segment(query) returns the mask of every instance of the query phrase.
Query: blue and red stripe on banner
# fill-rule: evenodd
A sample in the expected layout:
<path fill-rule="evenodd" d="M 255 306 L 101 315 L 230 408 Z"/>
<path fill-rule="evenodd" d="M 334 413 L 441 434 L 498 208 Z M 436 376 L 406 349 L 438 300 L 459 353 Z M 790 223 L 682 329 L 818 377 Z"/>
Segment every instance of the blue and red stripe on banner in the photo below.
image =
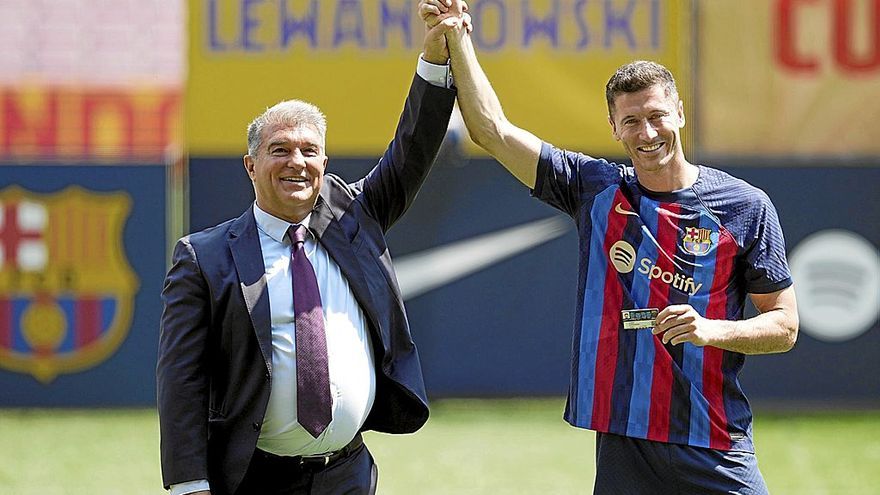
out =
<path fill-rule="evenodd" d="M 12 306 L 11 301 L 4 299 L 0 299 L 0 349 L 11 349 L 12 345 Z"/>
<path fill-rule="evenodd" d="M 115 298 L 99 297 L 89 297 L 77 298 L 65 297 L 49 300 L 58 305 L 65 320 L 64 334 L 61 341 L 53 349 L 37 348 L 30 344 L 25 335 L 26 330 L 22 326 L 23 317 L 32 306 L 38 303 L 36 298 L 0 299 L 0 348 L 19 354 L 27 354 L 38 353 L 43 356 L 49 353 L 57 354 L 75 352 L 101 339 L 110 328 L 117 306 Z M 41 297 L 39 304 L 46 304 L 47 300 Z"/>
<path fill-rule="evenodd" d="M 109 330 L 117 303 L 111 298 L 102 298 L 91 296 L 93 297 L 62 298 L 57 301 L 64 311 L 68 322 L 73 323 L 74 327 L 72 332 L 68 332 L 65 339 L 59 347 L 58 352 L 69 352 L 83 348 L 101 339 L 104 333 Z"/>

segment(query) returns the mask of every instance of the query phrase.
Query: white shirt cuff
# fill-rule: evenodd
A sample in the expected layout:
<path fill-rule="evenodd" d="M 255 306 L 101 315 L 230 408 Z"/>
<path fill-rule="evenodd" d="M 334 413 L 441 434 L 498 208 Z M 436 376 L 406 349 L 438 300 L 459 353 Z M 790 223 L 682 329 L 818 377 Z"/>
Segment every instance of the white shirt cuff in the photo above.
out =
<path fill-rule="evenodd" d="M 420 55 L 418 60 L 417 71 L 418 75 L 427 82 L 435 86 L 447 88 L 447 89 L 452 87 L 452 80 L 448 64 L 438 65 L 425 61 Z"/>
<path fill-rule="evenodd" d="M 170 495 L 183 495 L 201 491 L 209 491 L 210 487 L 207 480 L 195 480 L 177 484 L 170 485 Z"/>

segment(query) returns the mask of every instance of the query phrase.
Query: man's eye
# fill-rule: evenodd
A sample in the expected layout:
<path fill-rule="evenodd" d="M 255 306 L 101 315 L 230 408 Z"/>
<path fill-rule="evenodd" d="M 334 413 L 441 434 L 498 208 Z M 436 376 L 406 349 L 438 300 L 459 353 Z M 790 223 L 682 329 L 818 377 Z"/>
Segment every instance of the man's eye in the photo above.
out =
<path fill-rule="evenodd" d="M 278 156 L 282 156 L 286 154 L 287 152 L 287 150 L 282 148 L 277 148 L 271 151 L 272 154 Z"/>

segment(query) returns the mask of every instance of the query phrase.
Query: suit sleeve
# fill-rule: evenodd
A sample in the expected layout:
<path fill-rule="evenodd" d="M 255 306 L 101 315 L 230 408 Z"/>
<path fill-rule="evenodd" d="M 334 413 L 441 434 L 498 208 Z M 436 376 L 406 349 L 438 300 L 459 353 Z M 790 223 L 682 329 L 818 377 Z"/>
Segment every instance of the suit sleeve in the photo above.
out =
<path fill-rule="evenodd" d="M 187 238 L 182 238 L 175 247 L 171 267 L 166 277 L 162 297 L 164 308 L 161 319 L 157 369 L 157 386 L 161 444 L 161 461 L 164 485 L 208 478 L 207 461 L 208 403 L 208 379 L 206 367 L 206 351 L 208 330 L 210 323 L 210 303 L 208 287 L 199 268 L 195 251 Z"/>
<path fill-rule="evenodd" d="M 428 83 L 416 74 L 413 81 L 395 132 L 395 136 L 377 165 L 360 181 L 352 186 L 357 190 L 363 190 L 359 198 L 368 214 L 377 220 L 385 232 L 408 209 L 428 174 L 437 155 L 447 129 L 455 97 L 454 90 L 438 87 Z"/>

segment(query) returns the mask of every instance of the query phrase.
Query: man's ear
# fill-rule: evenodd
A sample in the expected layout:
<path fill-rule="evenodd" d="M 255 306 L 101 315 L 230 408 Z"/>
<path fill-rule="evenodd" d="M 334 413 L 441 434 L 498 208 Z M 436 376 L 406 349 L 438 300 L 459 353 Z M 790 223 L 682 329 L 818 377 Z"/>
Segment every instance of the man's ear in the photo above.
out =
<path fill-rule="evenodd" d="M 254 180 L 254 169 L 255 163 L 253 157 L 248 154 L 243 156 L 243 164 L 245 169 L 249 176 L 252 181 Z"/>
<path fill-rule="evenodd" d="M 683 128 L 684 127 L 686 122 L 685 115 L 683 108 L 683 101 L 679 99 L 678 105 L 679 127 L 679 128 Z"/>

